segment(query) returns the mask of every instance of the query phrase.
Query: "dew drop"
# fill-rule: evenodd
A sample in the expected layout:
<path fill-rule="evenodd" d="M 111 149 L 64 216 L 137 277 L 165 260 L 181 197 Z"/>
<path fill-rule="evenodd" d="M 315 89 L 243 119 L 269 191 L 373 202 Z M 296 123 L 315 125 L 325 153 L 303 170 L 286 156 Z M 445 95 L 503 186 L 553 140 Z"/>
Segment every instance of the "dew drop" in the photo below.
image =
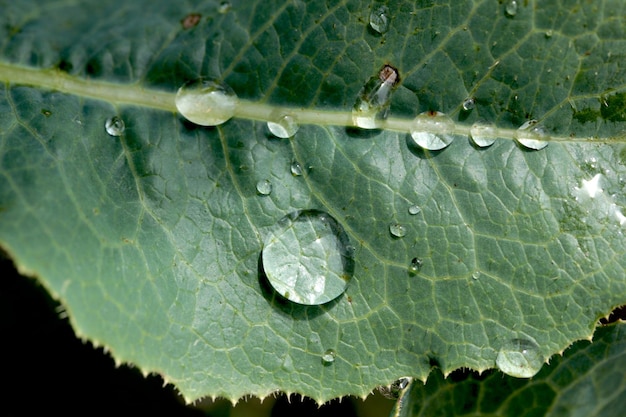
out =
<path fill-rule="evenodd" d="M 537 150 L 545 148 L 548 144 L 549 136 L 543 127 L 534 119 L 528 121 L 521 125 L 515 133 L 515 140 L 523 146 L 530 149 Z"/>
<path fill-rule="evenodd" d="M 445 148 L 454 140 L 454 136 L 450 133 L 454 130 L 454 123 L 451 118 L 443 113 L 436 111 L 429 111 L 420 114 L 414 120 L 411 129 L 411 136 L 414 142 L 419 146 L 428 150 L 439 150 Z"/>
<path fill-rule="evenodd" d="M 404 377 L 394 381 L 391 385 L 378 388 L 379 392 L 384 396 L 389 399 L 398 399 L 400 395 L 408 386 L 413 378 L 408 377 Z"/>
<path fill-rule="evenodd" d="M 468 97 L 470 98 L 465 99 L 462 104 L 463 110 L 467 111 L 471 111 L 475 106 L 475 99 L 471 97 Z"/>
<path fill-rule="evenodd" d="M 540 354 L 538 345 L 534 342 L 526 339 L 513 339 L 504 345 L 498 353 L 496 360 L 496 366 L 503 372 L 508 375 L 519 378 L 529 378 L 535 375 L 542 367 L 544 359 Z"/>
<path fill-rule="evenodd" d="M 271 133 L 275 136 L 281 138 L 288 138 L 292 137 L 298 132 L 299 126 L 295 117 L 294 116 L 281 114 L 275 117 L 273 121 L 268 121 L 267 126 Z"/>
<path fill-rule="evenodd" d="M 380 127 L 388 115 L 391 95 L 400 81 L 399 73 L 395 68 L 389 65 L 385 65 L 381 69 L 378 74 L 369 79 L 360 91 L 358 95 L 352 111 L 352 115 L 353 123 L 357 126 L 364 129 L 375 129 Z"/>
<path fill-rule="evenodd" d="M 230 2 L 226 1 L 222 1 L 219 6 L 218 11 L 221 14 L 225 14 L 229 12 L 232 6 L 231 6 Z"/>
<path fill-rule="evenodd" d="M 389 225 L 389 230 L 392 236 L 399 238 L 406 236 L 407 232 L 407 228 L 404 226 L 400 224 L 396 223 L 393 223 Z"/>
<path fill-rule="evenodd" d="M 290 171 L 293 176 L 302 176 L 303 174 L 303 169 L 301 165 L 301 164 L 296 161 L 293 161 L 290 167 Z"/>
<path fill-rule="evenodd" d="M 121 118 L 117 116 L 112 116 L 114 117 L 108 118 L 105 122 L 105 129 L 108 134 L 112 136 L 116 136 L 117 137 L 122 135 L 125 129 L 125 123 Z"/>
<path fill-rule="evenodd" d="M 518 10 L 518 2 L 515 0 L 508 0 L 505 6 L 505 14 L 510 17 L 514 17 L 517 14 Z"/>
<path fill-rule="evenodd" d="M 389 30 L 390 18 L 388 6 L 382 5 L 375 8 L 370 14 L 369 23 L 372 29 L 376 32 L 380 34 L 385 34 Z"/>
<path fill-rule="evenodd" d="M 420 206 L 416 205 L 411 205 L 410 207 L 409 205 L 408 211 L 410 215 L 415 215 L 420 213 L 421 211 L 421 210 Z"/>
<path fill-rule="evenodd" d="M 323 354 L 321 360 L 322 360 L 322 364 L 326 366 L 333 364 L 336 358 L 336 354 L 335 350 L 331 349 L 327 349 Z"/>
<path fill-rule="evenodd" d="M 238 103 L 238 99 L 234 91 L 227 85 L 215 79 L 199 79 L 185 83 L 178 91 L 175 100 L 176 107 L 182 116 L 193 123 L 204 126 L 213 126 L 221 124 L 233 117 Z"/>
<path fill-rule="evenodd" d="M 478 271 L 474 271 L 472 274 L 472 279 L 477 280 L 480 278 L 481 273 Z"/>
<path fill-rule="evenodd" d="M 487 147 L 492 145 L 496 140 L 496 132 L 495 128 L 491 123 L 483 121 L 478 121 L 473 124 L 470 129 L 470 137 L 472 141 L 476 146 L 481 147 Z"/>
<path fill-rule="evenodd" d="M 423 262 L 422 260 L 416 257 L 415 258 L 414 257 L 408 267 L 409 274 L 414 275 L 418 274 L 421 269 Z"/>
<path fill-rule="evenodd" d="M 265 273 L 270 284 L 277 292 L 292 302 L 307 305 L 320 305 L 336 299 L 345 291 L 354 271 L 354 249 L 350 244 L 347 234 L 339 223 L 327 213 L 316 210 L 304 210 L 291 213 L 281 219 L 266 237 L 262 257 L 262 261 Z"/>
<path fill-rule="evenodd" d="M 545 32 L 545 37 L 548 39 L 552 37 L 553 35 L 553 31 L 554 30 L 550 29 Z"/>
<path fill-rule="evenodd" d="M 256 187 L 258 194 L 265 196 L 271 194 L 272 190 L 272 184 L 270 180 L 266 179 L 257 182 Z"/>

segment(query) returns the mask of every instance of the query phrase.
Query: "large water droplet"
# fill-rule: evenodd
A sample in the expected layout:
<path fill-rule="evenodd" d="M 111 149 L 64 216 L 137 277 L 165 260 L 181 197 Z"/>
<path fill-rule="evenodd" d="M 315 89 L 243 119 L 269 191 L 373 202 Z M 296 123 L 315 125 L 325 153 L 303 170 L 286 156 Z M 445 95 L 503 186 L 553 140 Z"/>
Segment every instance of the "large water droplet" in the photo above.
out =
<path fill-rule="evenodd" d="M 358 95 L 354 106 L 352 112 L 353 123 L 360 128 L 369 129 L 375 129 L 380 127 L 388 115 L 391 95 L 399 82 L 400 78 L 397 70 L 389 65 L 385 65 L 376 76 L 369 79 L 360 91 Z"/>
<path fill-rule="evenodd" d="M 420 114 L 414 119 L 411 131 L 411 136 L 416 144 L 421 147 L 428 150 L 439 150 L 445 148 L 454 140 L 454 136 L 450 133 L 454 130 L 454 123 L 451 118 L 443 113 L 435 111 L 429 111 Z"/>
<path fill-rule="evenodd" d="M 410 215 L 415 215 L 420 213 L 421 211 L 421 210 L 420 206 L 416 205 L 411 205 L 410 207 L 409 205 L 408 211 Z"/>
<path fill-rule="evenodd" d="M 473 143 L 480 147 L 487 147 L 492 145 L 496 140 L 496 132 L 495 128 L 491 123 L 483 121 L 478 121 L 473 124 L 470 129 L 470 137 Z"/>
<path fill-rule="evenodd" d="M 117 116 L 109 118 L 105 121 L 105 129 L 108 134 L 112 136 L 116 136 L 117 137 L 122 135 L 125 130 L 125 124 L 123 120 Z"/>
<path fill-rule="evenodd" d="M 298 132 L 299 126 L 295 117 L 290 115 L 281 114 L 276 116 L 273 121 L 268 121 L 267 126 L 271 133 L 277 137 L 282 138 L 288 138 L 292 137 Z"/>
<path fill-rule="evenodd" d="M 272 185 L 271 181 L 267 179 L 265 179 L 257 182 L 256 187 L 258 193 L 265 196 L 271 194 L 273 186 Z"/>
<path fill-rule="evenodd" d="M 466 99 L 465 99 L 462 104 L 463 110 L 468 111 L 474 109 L 475 105 L 475 99 L 471 97 L 470 97 Z"/>
<path fill-rule="evenodd" d="M 262 254 L 263 267 L 269 282 L 276 291 L 284 297 L 293 302 L 306 305 L 317 305 L 329 302 L 340 296 L 345 290 L 354 272 L 354 248 L 350 245 L 348 237 L 341 225 L 328 214 L 317 210 L 303 210 L 286 215 L 267 236 Z"/>
<path fill-rule="evenodd" d="M 409 265 L 409 266 L 408 270 L 410 275 L 416 275 L 420 271 L 423 264 L 422 260 L 416 257 L 415 258 L 414 257 Z"/>
<path fill-rule="evenodd" d="M 510 17 L 514 17 L 517 14 L 518 10 L 518 2 L 515 0 L 508 0 L 506 4 L 505 5 L 505 14 Z"/>
<path fill-rule="evenodd" d="M 372 29 L 376 32 L 382 34 L 386 33 L 388 31 L 390 22 L 390 16 L 388 7 L 384 5 L 380 5 L 371 11 L 369 19 L 369 23 Z"/>
<path fill-rule="evenodd" d="M 399 238 L 406 236 L 407 232 L 407 228 L 404 226 L 400 224 L 396 223 L 393 223 L 389 225 L 389 230 L 392 236 Z"/>
<path fill-rule="evenodd" d="M 530 149 L 537 150 L 545 148 L 548 144 L 549 136 L 543 127 L 534 119 L 528 121 L 521 125 L 515 133 L 515 140 L 523 146 Z"/>
<path fill-rule="evenodd" d="M 175 100 L 176 107 L 183 117 L 196 124 L 204 126 L 213 126 L 221 124 L 227 121 L 234 115 L 238 102 L 238 98 L 232 89 L 227 85 L 215 79 L 199 79 L 184 84 L 178 91 Z"/>
<path fill-rule="evenodd" d="M 322 360 L 322 364 L 326 366 L 330 365 L 334 362 L 336 358 L 336 354 L 335 350 L 331 349 L 327 349 L 323 354 L 321 360 Z"/>
<path fill-rule="evenodd" d="M 534 342 L 526 339 L 513 339 L 504 345 L 500 350 L 496 359 L 496 364 L 499 369 L 506 374 L 514 377 L 523 378 L 529 378 L 535 375 L 542 367 L 544 359 L 540 354 L 538 345 Z"/>

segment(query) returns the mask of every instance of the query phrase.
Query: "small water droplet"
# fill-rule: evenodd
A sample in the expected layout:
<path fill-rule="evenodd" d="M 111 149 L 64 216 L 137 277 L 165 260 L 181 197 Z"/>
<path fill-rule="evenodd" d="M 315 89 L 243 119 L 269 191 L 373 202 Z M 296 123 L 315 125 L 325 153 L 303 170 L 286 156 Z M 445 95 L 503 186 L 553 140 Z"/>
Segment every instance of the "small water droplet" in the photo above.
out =
<path fill-rule="evenodd" d="M 477 121 L 471 126 L 470 133 L 470 137 L 473 143 L 480 147 L 487 147 L 492 145 L 496 140 L 496 134 L 495 127 L 491 123 L 483 121 Z"/>
<path fill-rule="evenodd" d="M 224 14 L 229 12 L 232 6 L 231 6 L 230 2 L 226 1 L 222 1 L 219 6 L 218 11 L 220 14 Z"/>
<path fill-rule="evenodd" d="M 105 129 L 108 134 L 112 136 L 116 136 L 117 137 L 122 135 L 125 129 L 125 123 L 121 118 L 117 116 L 112 116 L 114 117 L 108 118 L 105 122 Z"/>
<path fill-rule="evenodd" d="M 335 299 L 344 293 L 354 272 L 354 251 L 342 226 L 328 214 L 317 210 L 305 210 L 291 213 L 280 220 L 266 238 L 262 254 L 262 261 L 265 273 L 271 286 L 281 295 L 289 294 L 287 299 L 298 304 L 311 305 L 320 305 Z"/>
<path fill-rule="evenodd" d="M 475 99 L 471 97 L 470 97 L 466 99 L 465 99 L 462 104 L 463 110 L 467 111 L 471 111 L 475 106 Z"/>
<path fill-rule="evenodd" d="M 550 29 L 545 32 L 545 37 L 549 39 L 550 38 L 553 36 L 553 31 L 554 30 Z"/>
<path fill-rule="evenodd" d="M 543 365 L 544 359 L 540 354 L 538 345 L 534 342 L 527 339 L 513 339 L 504 345 L 498 353 L 496 360 L 496 366 L 504 373 L 511 376 L 521 378 L 529 378 L 535 375 L 540 370 Z"/>
<path fill-rule="evenodd" d="M 420 206 L 416 205 L 411 205 L 410 207 L 409 205 L 408 211 L 410 215 L 415 215 L 421 212 L 421 210 Z"/>
<path fill-rule="evenodd" d="M 221 124 L 233 117 L 238 103 L 238 98 L 232 89 L 227 85 L 215 79 L 199 79 L 185 83 L 178 91 L 175 100 L 176 107 L 182 116 L 193 123 L 204 126 L 213 126 Z"/>
<path fill-rule="evenodd" d="M 294 136 L 297 132 L 299 130 L 299 126 L 295 117 L 294 116 L 281 114 L 275 117 L 273 121 L 268 121 L 267 126 L 271 133 L 275 136 L 281 138 L 289 138 Z"/>
<path fill-rule="evenodd" d="M 400 224 L 396 223 L 393 223 L 389 225 L 389 230 L 392 236 L 400 238 L 406 236 L 407 232 L 407 228 L 404 226 Z"/>
<path fill-rule="evenodd" d="M 472 274 L 472 279 L 477 280 L 480 278 L 481 273 L 478 271 L 474 271 Z"/>
<path fill-rule="evenodd" d="M 270 180 L 266 179 L 257 182 L 256 187 L 258 194 L 265 196 L 271 194 L 272 190 L 272 184 Z"/>
<path fill-rule="evenodd" d="M 413 379 L 409 377 L 403 377 L 393 382 L 391 385 L 378 388 L 379 392 L 384 396 L 389 399 L 398 399 L 400 395 L 408 386 Z"/>
<path fill-rule="evenodd" d="M 41 113 L 46 117 L 47 117 L 51 116 L 52 112 L 50 110 L 46 109 L 41 109 Z"/>
<path fill-rule="evenodd" d="M 334 362 L 336 358 L 336 354 L 335 350 L 331 349 L 327 349 L 323 354 L 321 360 L 322 360 L 322 364 L 326 366 L 330 365 Z"/>
<path fill-rule="evenodd" d="M 515 0 L 508 0 L 505 6 L 505 14 L 510 17 L 514 17 L 517 14 L 518 10 L 518 2 Z"/>
<path fill-rule="evenodd" d="M 303 169 L 300 163 L 296 161 L 293 161 L 290 167 L 291 174 L 294 176 L 302 176 L 303 174 Z"/>
<path fill-rule="evenodd" d="M 358 95 L 352 111 L 352 115 L 353 123 L 357 126 L 364 129 L 375 129 L 380 127 L 388 115 L 391 95 L 400 81 L 399 73 L 395 68 L 389 65 L 384 65 L 378 74 L 369 79 L 360 91 Z"/>
<path fill-rule="evenodd" d="M 390 22 L 390 16 L 388 7 L 384 5 L 380 5 L 370 12 L 369 23 L 372 29 L 376 32 L 380 34 L 384 34 L 388 31 Z"/>
<path fill-rule="evenodd" d="M 408 271 L 409 269 L 409 274 L 414 275 L 418 274 L 421 269 L 423 262 L 422 260 L 416 257 L 415 258 L 414 257 L 409 265 Z"/>
<path fill-rule="evenodd" d="M 414 119 L 411 131 L 411 136 L 414 142 L 419 146 L 428 150 L 439 150 L 448 146 L 454 140 L 454 136 L 450 134 L 454 129 L 454 123 L 451 118 L 443 113 L 436 111 L 429 111 L 420 114 Z"/>
<path fill-rule="evenodd" d="M 515 140 L 523 146 L 530 149 L 537 150 L 545 148 L 548 144 L 549 136 L 543 127 L 534 119 L 528 121 L 521 125 L 515 133 Z"/>

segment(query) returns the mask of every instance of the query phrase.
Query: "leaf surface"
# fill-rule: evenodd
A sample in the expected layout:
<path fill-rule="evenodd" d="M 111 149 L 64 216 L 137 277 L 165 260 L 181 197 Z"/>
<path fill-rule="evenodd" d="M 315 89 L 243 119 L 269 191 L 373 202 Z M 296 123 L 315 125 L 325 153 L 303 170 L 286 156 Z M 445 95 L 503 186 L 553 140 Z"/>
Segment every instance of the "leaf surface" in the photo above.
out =
<path fill-rule="evenodd" d="M 531 340 L 543 359 L 592 334 L 597 319 L 626 301 L 626 217 L 626 170 L 625 5 L 621 2 L 528 1 L 511 17 L 498 1 L 391 1 L 391 24 L 386 35 L 375 34 L 369 27 L 370 1 L 206 2 L 195 6 L 164 2 L 102 0 L 85 4 L 13 2 L 3 6 L 0 46 L 0 238 L 22 272 L 36 275 L 65 305 L 78 335 L 108 348 L 117 361 L 133 363 L 146 372 L 159 372 L 191 401 L 206 395 L 236 399 L 249 393 L 263 397 L 274 391 L 298 392 L 321 401 L 348 394 L 363 395 L 406 374 L 425 380 L 434 363 L 446 374 L 460 367 L 482 370 L 494 367 L 498 352 L 514 339 Z M 322 306 L 292 304 L 273 292 L 262 273 L 261 256 L 265 240 L 281 218 L 300 209 L 325 211 L 343 227 L 354 249 L 354 275 L 343 297 Z M 224 80 L 242 100 L 234 119 L 216 127 L 198 127 L 177 114 L 173 97 L 183 83 L 203 76 Z M 397 68 L 402 79 L 391 100 L 391 117 L 382 130 L 366 131 L 352 127 L 350 112 L 360 89 L 387 62 Z M 455 141 L 441 152 L 428 152 L 413 144 L 409 131 L 412 117 L 424 111 L 441 111 L 453 117 Z M 532 152 L 512 140 L 517 128 L 528 119 L 538 119 L 552 139 L 547 149 Z M 277 108 L 297 114 L 302 126 L 293 139 L 277 139 L 268 132 L 265 122 Z M 487 149 L 477 149 L 466 139 L 471 125 L 480 118 L 494 123 L 500 140 Z M 104 122 L 115 115 L 126 123 L 122 136 L 107 135 Z M 406 227 L 406 236 L 396 239 L 388 228 L 396 223 Z M 269 179 L 271 194 L 259 195 L 256 184 Z M 321 358 L 329 348 L 337 354 L 333 363 L 325 365 Z M 466 97 L 476 98 L 473 111 L 461 110 Z M 293 161 L 305 168 L 302 177 L 290 173 Z M 423 265 L 417 275 L 409 268 L 414 259 Z M 419 214 L 408 213 L 412 205 L 420 206 Z"/>

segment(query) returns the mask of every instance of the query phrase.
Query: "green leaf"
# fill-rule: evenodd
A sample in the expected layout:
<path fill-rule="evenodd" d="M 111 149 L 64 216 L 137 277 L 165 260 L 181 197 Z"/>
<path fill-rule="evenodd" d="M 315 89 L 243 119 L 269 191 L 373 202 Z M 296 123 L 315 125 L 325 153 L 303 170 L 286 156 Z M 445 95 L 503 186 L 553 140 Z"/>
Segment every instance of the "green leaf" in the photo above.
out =
<path fill-rule="evenodd" d="M 426 384 L 414 383 L 403 393 L 391 415 L 401 417 L 428 415 L 448 416 L 469 415 L 494 416 L 592 416 L 605 417 L 622 415 L 624 402 L 626 398 L 626 383 L 622 371 L 626 365 L 626 324 L 620 323 L 598 328 L 593 343 L 582 341 L 576 343 L 561 357 L 556 357 L 532 379 L 517 379 L 494 372 L 479 376 L 473 373 L 468 374 L 460 381 L 444 380 L 439 372 L 431 376 Z"/>
<path fill-rule="evenodd" d="M 213 0 L 194 7 L 173 2 L 99 0 L 87 4 L 18 2 L 3 6 L 0 34 L 0 241 L 23 273 L 35 275 L 65 305 L 77 335 L 107 348 L 118 362 L 129 362 L 146 372 L 159 373 L 190 401 L 208 395 L 236 399 L 247 393 L 263 397 L 275 391 L 299 392 L 321 402 L 345 394 L 363 395 L 406 374 L 424 380 L 435 363 L 446 374 L 462 366 L 481 371 L 495 366 L 499 351 L 516 340 L 532 344 L 541 360 L 592 334 L 597 319 L 626 301 L 626 192 L 626 124 L 624 114 L 626 40 L 623 2 L 528 1 L 511 17 L 498 1 L 390 1 L 390 29 L 382 37 L 367 26 L 372 3 L 363 1 L 230 2 L 230 9 Z M 320 210 L 336 220 L 354 247 L 354 274 L 343 296 L 327 304 L 307 306 L 288 302 L 267 284 L 261 264 L 264 242 L 281 219 L 299 210 Z M 198 127 L 177 114 L 173 99 L 180 85 L 200 77 L 223 79 L 241 98 L 233 119 L 216 127 Z M 381 130 L 367 131 L 352 128 L 351 109 L 361 88 L 386 62 L 398 69 L 402 81 L 391 97 L 391 115 Z M 441 152 L 428 152 L 414 145 L 409 134 L 412 118 L 425 111 L 443 111 L 453 119 L 454 142 Z M 518 126 L 536 118 L 549 134 L 549 147 L 532 152 L 513 141 Z M 302 127 L 291 140 L 276 139 L 265 126 L 276 110 L 295 115 Z M 490 148 L 477 149 L 466 139 L 472 124 L 481 119 L 493 122 L 498 139 Z M 108 135 L 104 123 L 117 116 L 126 124 L 121 136 Z M 272 193 L 259 196 L 257 182 L 270 180 Z M 289 168 L 294 161 L 305 167 L 303 176 L 293 176 Z M 403 225 L 407 235 L 394 238 L 389 226 Z M 466 97 L 476 98 L 473 111 L 461 110 Z M 321 361 L 328 348 L 337 353 L 332 364 Z M 420 206 L 419 214 L 408 213 L 412 205 Z"/>

